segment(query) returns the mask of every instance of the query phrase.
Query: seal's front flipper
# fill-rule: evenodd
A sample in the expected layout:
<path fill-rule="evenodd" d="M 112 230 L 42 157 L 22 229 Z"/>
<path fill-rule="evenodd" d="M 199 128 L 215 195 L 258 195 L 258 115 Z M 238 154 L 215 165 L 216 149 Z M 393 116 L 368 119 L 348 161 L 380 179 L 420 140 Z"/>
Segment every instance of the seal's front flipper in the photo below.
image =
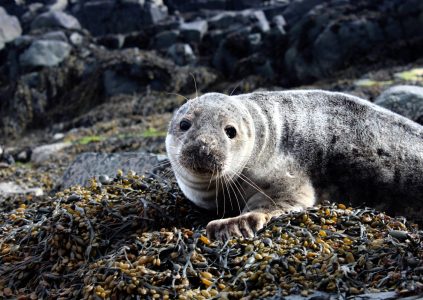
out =
<path fill-rule="evenodd" d="M 239 216 L 231 218 L 216 220 L 209 222 L 206 229 L 208 237 L 212 239 L 227 240 L 232 237 L 239 237 L 252 238 L 258 230 L 262 229 L 267 223 L 270 220 L 271 216 L 270 214 L 262 212 L 249 212 Z"/>

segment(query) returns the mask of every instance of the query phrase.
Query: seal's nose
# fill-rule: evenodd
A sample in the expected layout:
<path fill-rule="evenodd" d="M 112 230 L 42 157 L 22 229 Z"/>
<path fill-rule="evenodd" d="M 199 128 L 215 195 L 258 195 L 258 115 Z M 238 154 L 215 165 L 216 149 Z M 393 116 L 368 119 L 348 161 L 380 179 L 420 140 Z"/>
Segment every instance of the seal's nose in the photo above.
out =
<path fill-rule="evenodd" d="M 210 149 L 209 144 L 204 140 L 206 139 L 203 138 L 199 139 L 199 155 L 202 156 L 206 156 L 210 155 Z"/>

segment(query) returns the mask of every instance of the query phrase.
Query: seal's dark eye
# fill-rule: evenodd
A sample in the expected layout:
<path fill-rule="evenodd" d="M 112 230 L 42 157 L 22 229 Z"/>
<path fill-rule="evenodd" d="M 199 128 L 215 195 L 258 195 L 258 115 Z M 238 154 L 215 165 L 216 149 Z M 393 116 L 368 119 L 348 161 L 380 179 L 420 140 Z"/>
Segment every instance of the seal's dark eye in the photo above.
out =
<path fill-rule="evenodd" d="M 191 122 L 187 120 L 182 120 L 179 125 L 181 130 L 183 131 L 187 131 L 191 126 Z"/>
<path fill-rule="evenodd" d="M 227 136 L 231 139 L 233 139 L 236 135 L 236 129 L 232 126 L 226 126 L 225 128 L 225 132 Z"/>

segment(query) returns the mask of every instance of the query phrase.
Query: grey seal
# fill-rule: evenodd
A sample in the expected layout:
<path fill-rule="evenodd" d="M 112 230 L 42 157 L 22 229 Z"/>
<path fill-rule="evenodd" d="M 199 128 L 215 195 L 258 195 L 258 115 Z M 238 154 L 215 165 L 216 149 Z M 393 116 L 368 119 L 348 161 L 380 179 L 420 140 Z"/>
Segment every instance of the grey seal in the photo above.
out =
<path fill-rule="evenodd" d="M 359 205 L 372 205 L 397 214 L 407 213 L 421 218 L 423 203 L 423 127 L 412 121 L 367 101 L 347 94 L 317 90 L 294 90 L 277 92 L 261 92 L 232 96 L 216 93 L 208 93 L 187 102 L 176 111 L 170 123 L 166 140 L 167 153 L 180 188 L 189 200 L 203 208 L 217 211 L 223 217 L 207 224 L 207 233 L 211 238 L 224 239 L 234 236 L 251 237 L 274 216 L 288 211 L 299 210 L 311 206 L 324 199 Z"/>

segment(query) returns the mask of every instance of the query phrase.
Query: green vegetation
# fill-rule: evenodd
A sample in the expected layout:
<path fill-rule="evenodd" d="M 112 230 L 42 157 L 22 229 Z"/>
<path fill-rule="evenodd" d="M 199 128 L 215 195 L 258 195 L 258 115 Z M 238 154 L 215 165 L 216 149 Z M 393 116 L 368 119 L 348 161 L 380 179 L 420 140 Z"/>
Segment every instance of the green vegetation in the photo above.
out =
<path fill-rule="evenodd" d="M 394 75 L 396 78 L 408 81 L 421 82 L 423 82 L 423 68 L 415 68 L 407 71 L 396 73 Z"/>
<path fill-rule="evenodd" d="M 90 143 L 96 142 L 100 142 L 106 139 L 105 138 L 105 137 L 94 135 L 90 136 L 85 136 L 77 140 L 75 143 L 78 144 L 82 145 L 86 145 Z"/>

